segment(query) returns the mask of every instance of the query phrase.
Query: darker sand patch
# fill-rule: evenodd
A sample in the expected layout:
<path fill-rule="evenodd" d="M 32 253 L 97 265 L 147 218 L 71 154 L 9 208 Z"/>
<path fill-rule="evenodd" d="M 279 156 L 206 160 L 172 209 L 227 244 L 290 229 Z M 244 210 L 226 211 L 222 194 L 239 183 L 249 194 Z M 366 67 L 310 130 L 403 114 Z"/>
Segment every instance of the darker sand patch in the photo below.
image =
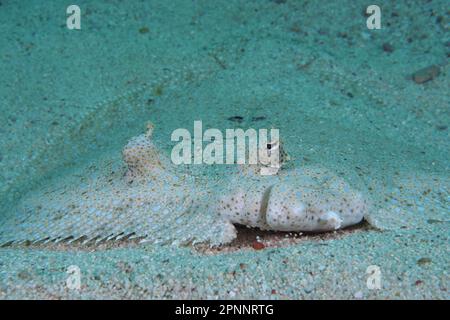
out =
<path fill-rule="evenodd" d="M 192 246 L 196 252 L 207 254 L 216 254 L 240 251 L 241 250 L 252 250 L 256 251 L 263 250 L 270 248 L 284 247 L 300 243 L 306 241 L 325 241 L 342 238 L 344 236 L 357 232 L 368 231 L 373 229 L 368 222 L 364 221 L 357 225 L 333 232 L 313 233 L 315 232 L 291 232 L 269 231 L 263 231 L 257 228 L 251 228 L 240 225 L 236 225 L 237 233 L 237 238 L 228 244 L 217 247 L 211 247 L 207 244 L 197 244 Z M 141 237 L 133 238 L 133 233 L 119 240 L 97 241 L 94 239 L 86 243 L 86 238 L 81 238 L 72 242 L 70 237 L 58 242 L 54 241 L 47 242 L 44 240 L 33 243 L 28 241 L 20 244 L 7 244 L 0 247 L 4 247 L 22 249 L 44 249 L 54 251 L 81 251 L 88 252 L 101 251 L 122 248 L 135 248 L 145 246 L 145 243 L 140 242 L 145 239 Z"/>
<path fill-rule="evenodd" d="M 236 226 L 237 232 L 237 238 L 229 244 L 212 248 L 205 244 L 201 244 L 194 246 L 196 251 L 205 254 L 216 254 L 240 251 L 241 250 L 249 250 L 258 251 L 273 248 L 284 247 L 301 243 L 307 241 L 326 241 L 339 239 L 350 234 L 372 230 L 374 230 L 369 223 L 364 220 L 361 223 L 344 229 L 331 232 L 324 232 L 320 233 L 314 232 L 291 232 L 269 231 L 265 231 L 255 228 L 249 228 L 245 226 Z"/>

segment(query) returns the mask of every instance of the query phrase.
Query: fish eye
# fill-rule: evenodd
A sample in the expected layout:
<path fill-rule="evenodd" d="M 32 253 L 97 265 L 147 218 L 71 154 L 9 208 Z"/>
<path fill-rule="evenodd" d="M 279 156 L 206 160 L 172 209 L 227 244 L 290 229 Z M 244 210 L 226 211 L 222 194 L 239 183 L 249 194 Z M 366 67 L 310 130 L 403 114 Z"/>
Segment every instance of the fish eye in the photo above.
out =
<path fill-rule="evenodd" d="M 267 144 L 267 149 L 271 150 L 270 149 L 272 148 L 272 144 L 268 143 L 270 144 Z"/>

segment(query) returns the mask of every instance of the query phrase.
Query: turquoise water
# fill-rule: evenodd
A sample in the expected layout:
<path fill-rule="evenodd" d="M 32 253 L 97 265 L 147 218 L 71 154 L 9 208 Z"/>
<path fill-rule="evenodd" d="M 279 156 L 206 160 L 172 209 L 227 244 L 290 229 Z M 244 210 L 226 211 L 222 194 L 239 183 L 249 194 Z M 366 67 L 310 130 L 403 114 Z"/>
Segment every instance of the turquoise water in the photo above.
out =
<path fill-rule="evenodd" d="M 368 30 L 365 1 L 264 1 L 128 1 L 78 1 L 81 12 L 81 30 L 68 30 L 65 1 L 1 1 L 0 120 L 0 188 L 2 235 L 17 234 L 25 227 L 33 231 L 22 205 L 35 201 L 50 202 L 54 190 L 73 189 L 110 170 L 123 167 L 121 152 L 129 139 L 145 132 L 148 120 L 155 124 L 153 142 L 168 157 L 174 144 L 169 137 L 176 128 L 186 128 L 192 132 L 194 121 L 201 119 L 205 128 L 278 128 L 292 168 L 324 167 L 344 178 L 373 203 L 368 225 L 333 235 L 283 239 L 285 235 L 270 235 L 256 231 L 219 251 L 166 244 L 126 242 L 88 245 L 29 243 L 39 238 L 1 248 L 0 297 L 5 298 L 109 298 L 207 297 L 240 298 L 448 298 L 449 135 L 448 10 L 445 1 L 380 1 L 382 30 Z M 201 166 L 190 169 L 199 180 L 196 186 L 225 184 L 231 166 Z M 81 290 L 67 290 L 65 281 L 69 265 L 78 265 L 85 279 Z M 366 287 L 366 268 L 372 264 L 381 267 L 383 288 L 372 290 Z M 168 237 L 176 239 L 179 228 L 161 223 L 157 226 L 167 228 Z M 33 218 L 43 225 L 55 217 L 52 211 Z M 253 250 L 255 236 L 261 237 L 266 249 Z M 209 224 L 211 217 L 198 215 L 193 221 Z M 42 238 L 49 237 L 54 230 L 44 228 Z M 222 276 L 237 269 L 237 278 Z M 193 293 L 182 288 L 188 284 L 196 288 Z M 238 263 L 246 264 L 248 272 L 243 272 Z"/>

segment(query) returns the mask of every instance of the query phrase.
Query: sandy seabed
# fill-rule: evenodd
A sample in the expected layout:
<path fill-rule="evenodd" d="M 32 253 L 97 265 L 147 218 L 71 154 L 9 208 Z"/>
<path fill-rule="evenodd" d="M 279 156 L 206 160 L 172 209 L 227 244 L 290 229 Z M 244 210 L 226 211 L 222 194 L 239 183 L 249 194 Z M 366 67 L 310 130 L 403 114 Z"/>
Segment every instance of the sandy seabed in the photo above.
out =
<path fill-rule="evenodd" d="M 192 128 L 194 120 L 202 119 L 205 126 L 223 129 L 233 127 L 279 128 L 294 166 L 319 165 L 335 171 L 372 199 L 379 220 L 334 233 L 320 235 L 272 233 L 240 228 L 237 241 L 220 248 L 142 244 L 132 240 L 94 245 L 60 244 L 6 246 L 0 249 L 0 298 L 51 299 L 217 298 L 294 299 L 448 299 L 449 171 L 450 121 L 448 61 L 449 53 L 449 15 L 447 1 L 395 1 L 379 1 L 382 12 L 382 30 L 367 30 L 364 1 L 197 1 L 167 1 L 77 1 L 82 11 L 82 30 L 67 30 L 64 1 L 1 2 L 0 19 L 0 122 L 0 219 L 11 220 L 17 200 L 55 178 L 63 177 L 74 168 L 98 164 L 98 159 L 108 157 L 119 162 L 117 155 L 128 139 L 144 131 L 147 119 L 155 123 L 155 141 L 168 153 L 171 147 L 170 134 L 175 128 Z M 81 284 L 79 291 L 67 287 L 69 266 L 80 268 Z M 367 284 L 371 265 L 380 271 L 381 287 L 373 290 Z M 417 71 L 433 66 L 428 79 L 421 73 L 413 77 Z M 206 169 L 205 175 L 216 173 Z"/>

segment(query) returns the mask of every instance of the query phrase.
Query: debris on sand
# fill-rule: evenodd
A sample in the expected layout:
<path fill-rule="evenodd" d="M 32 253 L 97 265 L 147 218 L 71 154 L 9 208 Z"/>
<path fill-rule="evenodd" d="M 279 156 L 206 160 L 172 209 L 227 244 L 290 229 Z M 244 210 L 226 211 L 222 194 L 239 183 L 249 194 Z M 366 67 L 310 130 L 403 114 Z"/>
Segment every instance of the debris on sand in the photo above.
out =
<path fill-rule="evenodd" d="M 417 84 L 421 84 L 434 79 L 435 78 L 440 74 L 440 68 L 436 65 L 433 65 L 426 67 L 417 71 L 413 73 L 412 78 Z"/>

